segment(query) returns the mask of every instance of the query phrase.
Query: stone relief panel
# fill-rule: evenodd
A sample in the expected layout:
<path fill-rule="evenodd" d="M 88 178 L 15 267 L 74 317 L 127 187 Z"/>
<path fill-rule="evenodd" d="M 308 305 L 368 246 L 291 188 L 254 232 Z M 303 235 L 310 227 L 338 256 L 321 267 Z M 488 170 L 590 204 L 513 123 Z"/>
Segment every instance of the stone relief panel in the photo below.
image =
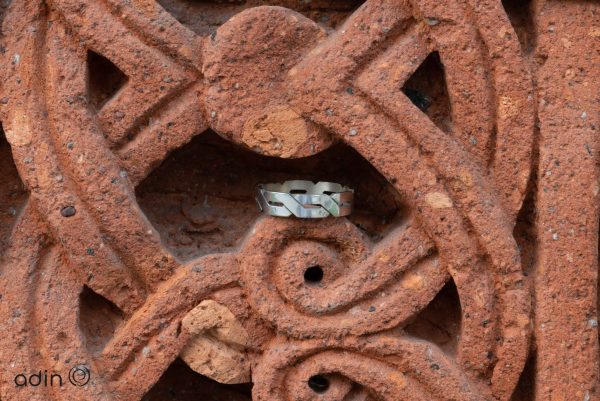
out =
<path fill-rule="evenodd" d="M 338 401 L 423 400 L 466 401 L 595 400 L 598 375 L 597 290 L 598 209 L 597 132 L 599 120 L 600 5 L 590 1 L 526 1 L 332 0 L 328 1 L 14 0 L 3 6 L 0 115 L 6 141 L 0 139 L 0 328 L 0 397 L 10 400 L 179 400 Z M 355 211 L 350 217 L 310 220 L 261 216 L 253 198 L 257 184 L 288 179 L 341 182 L 355 189 Z"/>

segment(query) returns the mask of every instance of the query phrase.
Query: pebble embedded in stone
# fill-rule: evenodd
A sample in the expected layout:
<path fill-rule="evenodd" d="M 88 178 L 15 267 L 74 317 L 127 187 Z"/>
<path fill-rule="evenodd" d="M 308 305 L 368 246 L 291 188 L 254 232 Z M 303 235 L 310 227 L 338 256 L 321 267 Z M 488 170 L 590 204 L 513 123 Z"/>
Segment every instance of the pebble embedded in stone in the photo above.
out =
<path fill-rule="evenodd" d="M 76 210 L 74 206 L 66 206 L 61 209 L 61 215 L 66 218 L 74 216 L 76 214 Z"/>

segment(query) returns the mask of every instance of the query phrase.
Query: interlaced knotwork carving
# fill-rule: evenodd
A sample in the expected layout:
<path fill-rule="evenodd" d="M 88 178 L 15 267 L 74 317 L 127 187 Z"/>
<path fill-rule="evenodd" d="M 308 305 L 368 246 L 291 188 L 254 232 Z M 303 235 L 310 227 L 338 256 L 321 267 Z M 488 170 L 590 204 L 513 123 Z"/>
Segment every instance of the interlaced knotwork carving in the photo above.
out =
<path fill-rule="evenodd" d="M 231 309 L 250 336 L 247 353 L 252 367 L 253 399 L 267 401 L 316 399 L 325 391 L 329 400 L 509 400 L 528 355 L 530 331 L 530 296 L 513 231 L 529 182 L 534 126 L 531 80 L 518 40 L 499 1 L 368 0 L 334 31 L 286 7 L 262 6 L 241 11 L 207 37 L 195 34 L 152 0 L 39 0 L 13 3 L 3 24 L 9 32 L 5 56 L 7 105 L 3 108 L 6 135 L 32 198 L 18 223 L 3 272 L 2 290 L 13 293 L 2 311 L 21 310 L 6 326 L 11 335 L 0 340 L 3 350 L 14 342 L 21 344 L 12 354 L 1 354 L 10 376 L 27 366 L 68 366 L 74 362 L 86 364 L 94 374 L 89 387 L 27 394 L 28 399 L 136 400 L 142 397 L 187 345 L 192 335 L 180 323 L 199 303 L 211 298 Z M 268 156 L 290 158 L 313 155 L 340 141 L 352 147 L 375 167 L 406 206 L 403 218 L 379 240 L 371 238 L 347 218 L 310 221 L 260 216 L 234 251 L 202 255 L 186 263 L 171 254 L 136 202 L 135 187 L 171 152 L 209 128 L 228 140 Z M 462 313 L 456 352 L 444 352 L 436 344 L 407 335 L 405 329 L 451 279 L 456 286 Z M 441 128 L 401 90 L 431 53 L 436 53 L 443 67 L 450 112 Z M 121 312 L 121 322 L 100 349 L 89 348 L 79 327 L 80 297 L 84 287 L 100 295 Z M 118 90 L 97 110 L 89 98 L 89 54 L 102 55 L 127 77 Z M 24 390 L 3 383 L 2 396 L 18 400 Z M 306 279 L 309 266 L 320 270 L 317 279 Z M 26 242 L 36 255 L 22 252 L 18 246 Z"/>

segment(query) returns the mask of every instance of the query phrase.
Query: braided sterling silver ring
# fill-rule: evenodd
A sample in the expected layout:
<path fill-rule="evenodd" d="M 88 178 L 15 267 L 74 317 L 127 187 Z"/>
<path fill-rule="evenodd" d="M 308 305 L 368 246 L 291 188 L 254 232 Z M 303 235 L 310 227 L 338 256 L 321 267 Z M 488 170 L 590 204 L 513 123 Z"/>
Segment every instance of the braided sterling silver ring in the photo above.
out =
<path fill-rule="evenodd" d="M 340 217 L 349 215 L 352 211 L 354 190 L 336 183 L 322 182 L 315 183 L 303 180 L 291 180 L 283 183 L 274 183 L 259 185 L 257 189 L 258 194 L 256 199 L 260 209 L 264 213 L 273 216 L 286 217 L 295 216 L 299 218 L 311 218 Z"/>

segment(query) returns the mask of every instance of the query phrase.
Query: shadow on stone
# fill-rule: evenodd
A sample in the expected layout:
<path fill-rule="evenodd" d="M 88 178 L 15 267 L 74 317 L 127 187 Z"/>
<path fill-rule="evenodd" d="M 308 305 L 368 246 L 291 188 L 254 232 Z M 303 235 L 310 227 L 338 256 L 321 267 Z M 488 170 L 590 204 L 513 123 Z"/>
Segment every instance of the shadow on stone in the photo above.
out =
<path fill-rule="evenodd" d="M 27 203 L 28 194 L 19 176 L 12 156 L 10 147 L 6 139 L 3 131 L 0 126 L 0 259 L 9 245 L 11 232 L 23 207 Z"/>
<path fill-rule="evenodd" d="M 155 228 L 159 231 L 166 246 L 177 256 L 186 260 L 209 253 L 233 250 L 260 215 L 255 200 L 255 188 L 259 183 L 280 182 L 290 179 L 307 179 L 315 181 L 332 181 L 347 185 L 355 190 L 355 210 L 349 219 L 377 242 L 403 218 L 405 209 L 395 189 L 373 166 L 350 147 L 338 144 L 316 155 L 300 159 L 284 159 L 264 156 L 230 143 L 211 131 L 197 137 L 189 144 L 175 152 L 138 186 L 136 191 L 139 204 Z"/>
<path fill-rule="evenodd" d="M 251 395 L 252 383 L 245 384 L 227 385 L 218 383 L 198 374 L 192 370 L 181 360 L 177 358 L 165 372 L 158 381 L 148 392 L 142 399 L 142 401 L 191 401 L 200 400 L 223 401 L 249 401 L 252 399 Z"/>

